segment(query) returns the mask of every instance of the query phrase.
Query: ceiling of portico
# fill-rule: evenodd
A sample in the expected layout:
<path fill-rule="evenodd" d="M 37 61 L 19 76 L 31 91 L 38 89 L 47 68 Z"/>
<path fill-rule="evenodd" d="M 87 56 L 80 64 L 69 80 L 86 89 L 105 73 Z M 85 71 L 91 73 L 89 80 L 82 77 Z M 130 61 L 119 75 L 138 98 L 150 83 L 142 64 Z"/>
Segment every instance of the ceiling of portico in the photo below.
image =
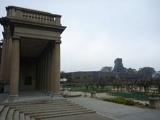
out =
<path fill-rule="evenodd" d="M 38 57 L 41 53 L 47 44 L 48 42 L 48 40 L 40 40 L 36 39 L 22 38 L 21 41 L 21 54 L 20 52 L 22 58 L 23 57 Z"/>

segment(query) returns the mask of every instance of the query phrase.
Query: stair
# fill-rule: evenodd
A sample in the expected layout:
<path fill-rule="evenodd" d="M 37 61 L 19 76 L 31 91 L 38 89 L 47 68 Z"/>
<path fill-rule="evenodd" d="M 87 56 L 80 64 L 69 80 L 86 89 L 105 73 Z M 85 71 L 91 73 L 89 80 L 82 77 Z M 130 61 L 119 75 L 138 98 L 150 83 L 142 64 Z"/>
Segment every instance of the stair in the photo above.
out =
<path fill-rule="evenodd" d="M 5 105 L 0 105 L 0 114 L 3 109 L 4 109 Z"/>
<path fill-rule="evenodd" d="M 13 120 L 19 120 L 20 119 L 19 116 L 19 111 L 15 111 L 13 116 Z"/>
<path fill-rule="evenodd" d="M 14 109 L 10 109 L 9 108 L 8 113 L 6 117 L 6 120 L 12 120 L 13 116 L 15 110 Z"/>
<path fill-rule="evenodd" d="M 4 107 L 0 114 L 0 120 L 6 120 L 7 115 L 9 108 L 10 107 Z"/>
<path fill-rule="evenodd" d="M 25 120 L 30 120 L 30 116 L 25 116 Z"/>
<path fill-rule="evenodd" d="M 20 112 L 20 120 L 25 120 L 25 116 L 24 113 Z"/>
<path fill-rule="evenodd" d="M 80 106 L 77 104 L 72 103 L 69 101 L 63 99 L 61 100 L 52 100 L 28 102 L 16 103 L 11 103 L 1 104 L 0 107 L 0 120 L 39 120 L 46 119 L 44 120 L 55 118 L 67 116 L 79 115 L 84 114 L 92 114 L 96 112 L 87 109 L 87 108 Z"/>
<path fill-rule="evenodd" d="M 60 117 L 69 116 L 83 114 L 88 114 L 93 113 L 95 112 L 87 111 L 77 111 L 75 112 L 70 112 L 60 113 L 56 114 L 55 112 L 55 114 L 51 113 L 50 114 L 42 115 L 34 116 L 34 117 L 36 120 L 49 118 L 53 118 Z"/>

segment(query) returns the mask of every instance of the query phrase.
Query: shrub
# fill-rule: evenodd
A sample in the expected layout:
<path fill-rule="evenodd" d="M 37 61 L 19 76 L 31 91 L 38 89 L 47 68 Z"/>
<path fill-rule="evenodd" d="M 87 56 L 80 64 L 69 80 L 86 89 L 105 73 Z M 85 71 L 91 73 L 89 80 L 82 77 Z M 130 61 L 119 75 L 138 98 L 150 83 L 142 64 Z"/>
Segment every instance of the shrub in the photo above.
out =
<path fill-rule="evenodd" d="M 138 102 L 136 102 L 131 99 L 129 99 L 121 97 L 117 97 L 115 98 L 104 98 L 103 100 L 105 101 L 117 103 L 122 104 L 134 106 L 132 105 L 144 105 Z"/>

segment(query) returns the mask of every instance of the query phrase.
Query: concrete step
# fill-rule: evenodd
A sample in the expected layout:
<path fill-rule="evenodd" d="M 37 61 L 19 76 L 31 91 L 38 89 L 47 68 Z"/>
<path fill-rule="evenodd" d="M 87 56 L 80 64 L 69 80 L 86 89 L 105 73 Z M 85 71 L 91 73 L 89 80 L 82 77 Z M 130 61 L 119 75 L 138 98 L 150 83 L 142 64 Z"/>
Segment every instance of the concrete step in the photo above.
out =
<path fill-rule="evenodd" d="M 52 118 L 61 117 L 75 115 L 85 114 L 96 113 L 92 111 L 87 111 L 89 112 L 79 112 L 66 114 L 58 114 L 52 115 L 54 114 L 49 115 L 39 116 L 33 117 L 36 119 L 34 120 L 39 120 L 48 118 Z"/>
<path fill-rule="evenodd" d="M 29 102 L 19 102 L 12 104 L 14 103 L 2 103 L 5 105 L 15 106 L 19 105 L 23 106 L 22 105 L 24 106 L 26 105 L 30 105 L 43 104 L 52 104 L 63 103 L 67 103 L 71 101 L 63 100 L 50 100 L 52 101 L 45 100 L 47 101 L 43 101 Z"/>
<path fill-rule="evenodd" d="M 25 120 L 25 118 L 24 113 L 20 112 L 20 120 Z"/>
<path fill-rule="evenodd" d="M 72 102 L 63 102 L 57 103 L 53 103 L 49 102 L 51 103 L 45 103 L 41 104 L 37 103 L 33 104 L 24 104 L 26 105 L 20 104 L 15 104 L 17 105 L 11 104 L 5 104 L 8 106 L 13 107 L 20 106 L 24 107 L 29 106 L 38 106 L 49 105 L 53 105 L 66 104 L 70 104 Z"/>
<path fill-rule="evenodd" d="M 1 113 L 5 106 L 6 105 L 0 105 L 0 113 Z"/>
<path fill-rule="evenodd" d="M 82 110 L 86 110 L 86 108 L 80 107 L 78 108 L 73 108 L 59 109 L 52 109 L 46 110 L 48 109 L 44 110 L 30 111 L 21 111 L 25 113 L 25 115 L 39 114 L 47 113 L 52 112 L 60 112 L 69 111 Z"/>
<path fill-rule="evenodd" d="M 77 105 L 78 107 L 78 104 L 74 104 L 70 103 L 69 104 L 65 104 L 53 105 L 48 104 L 44 105 L 28 106 L 13 106 L 15 107 L 9 106 L 11 108 L 18 109 L 22 109 L 27 108 L 25 109 L 34 108 L 38 108 L 36 107 L 40 108 L 49 107 L 47 108 L 54 107 L 67 106 L 74 106 L 72 105 L 76 106 Z"/>
<path fill-rule="evenodd" d="M 28 107 L 26 108 L 33 107 L 31 108 L 36 107 L 50 106 L 58 106 L 62 105 L 60 106 L 65 105 L 63 106 L 67 105 L 71 105 L 73 104 L 69 102 L 67 103 L 62 103 L 56 104 L 52 103 L 44 104 L 37 104 L 33 105 L 35 104 L 23 105 L 8 105 L 9 107 L 14 108 L 25 108 Z"/>
<path fill-rule="evenodd" d="M 17 104 L 17 103 L 8 104 L 4 105 L 0 107 L 2 112 L 0 114 L 3 114 L 1 115 L 0 116 L 0 120 L 40 120 L 43 118 L 53 118 L 67 116 L 73 115 L 86 114 L 95 113 L 94 111 L 88 110 L 88 109 L 78 105 L 79 104 L 70 103 L 72 102 L 64 100 L 59 102 L 57 100 L 55 104 L 54 102 L 56 101 L 47 101 L 31 103 L 21 103 Z M 7 118 L 6 116 L 7 114 Z"/>
<path fill-rule="evenodd" d="M 54 106 L 47 106 L 49 105 L 43 106 L 29 107 L 10 107 L 16 110 L 24 111 L 29 110 L 39 110 L 43 109 L 41 110 L 45 109 L 43 110 L 48 109 L 58 109 L 62 108 L 75 107 L 80 107 L 78 105 L 70 104 L 66 105 L 62 105 Z"/>
<path fill-rule="evenodd" d="M 9 107 L 4 107 L 4 108 L 0 114 L 0 120 L 6 120 L 7 112 L 8 114 Z"/>
<path fill-rule="evenodd" d="M 19 111 L 14 111 L 13 120 L 19 120 L 20 118 Z"/>
<path fill-rule="evenodd" d="M 26 115 L 25 116 L 25 120 L 31 120 L 30 116 Z"/>
<path fill-rule="evenodd" d="M 15 110 L 13 109 L 9 109 L 6 117 L 6 120 L 13 120 L 13 115 Z"/>
<path fill-rule="evenodd" d="M 78 115 L 66 116 L 60 117 L 52 118 L 40 119 L 43 120 L 113 120 L 113 119 L 106 117 L 100 115 L 95 113 L 90 113 L 92 114 L 82 114 Z"/>
<path fill-rule="evenodd" d="M 31 120 L 35 120 L 35 118 L 31 118 Z"/>
<path fill-rule="evenodd" d="M 29 116 L 33 117 L 40 116 L 38 117 L 43 116 L 57 115 L 65 115 L 63 114 L 69 115 L 75 113 L 73 114 L 80 113 L 82 114 L 87 113 L 94 113 L 94 111 L 89 110 L 85 109 L 87 110 L 76 110 L 72 111 L 74 110 L 62 111 L 64 112 L 60 111 L 54 112 L 42 113 L 38 113 L 32 114 Z"/>
<path fill-rule="evenodd" d="M 70 109 L 75 109 L 84 108 L 81 106 L 76 106 L 72 105 L 74 106 L 66 106 L 52 107 L 42 107 L 38 108 L 40 107 L 35 108 L 31 108 L 21 109 L 15 109 L 17 110 L 25 112 L 29 112 L 34 111 L 32 112 L 36 111 L 40 111 L 51 110 L 57 110 Z"/>

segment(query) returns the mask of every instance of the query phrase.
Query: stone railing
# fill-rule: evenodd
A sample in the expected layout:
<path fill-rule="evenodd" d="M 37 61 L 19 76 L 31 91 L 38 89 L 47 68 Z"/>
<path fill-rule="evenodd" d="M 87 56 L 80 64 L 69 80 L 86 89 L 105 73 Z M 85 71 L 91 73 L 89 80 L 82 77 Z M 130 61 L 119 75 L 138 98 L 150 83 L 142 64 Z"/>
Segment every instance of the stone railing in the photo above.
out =
<path fill-rule="evenodd" d="M 50 14 L 52 13 L 45 12 L 34 10 L 22 8 L 13 6 L 9 6 L 5 9 L 7 10 L 7 15 L 8 17 L 12 17 L 28 20 L 38 22 L 42 22 L 54 24 L 61 25 L 60 20 L 61 16 L 56 14 Z"/>
<path fill-rule="evenodd" d="M 33 19 L 37 20 L 48 21 L 55 22 L 55 16 L 53 15 L 49 15 L 38 13 L 32 12 L 22 11 L 22 17 L 28 19 Z"/>

